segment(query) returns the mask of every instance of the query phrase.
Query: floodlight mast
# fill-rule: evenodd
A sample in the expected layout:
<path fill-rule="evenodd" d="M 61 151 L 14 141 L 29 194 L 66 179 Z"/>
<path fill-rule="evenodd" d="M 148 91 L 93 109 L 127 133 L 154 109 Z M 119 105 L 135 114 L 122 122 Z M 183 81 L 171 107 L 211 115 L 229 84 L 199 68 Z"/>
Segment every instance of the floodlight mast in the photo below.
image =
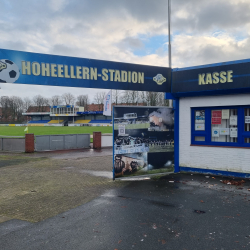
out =
<path fill-rule="evenodd" d="M 171 68 L 171 0 L 168 0 L 168 38 L 169 40 L 168 47 L 169 63 L 169 68 Z"/>
<path fill-rule="evenodd" d="M 171 0 L 168 0 L 168 51 L 169 63 L 169 67 L 170 69 L 172 65 L 171 58 Z M 173 106 L 173 100 L 171 99 L 169 99 L 169 107 L 172 108 Z"/>

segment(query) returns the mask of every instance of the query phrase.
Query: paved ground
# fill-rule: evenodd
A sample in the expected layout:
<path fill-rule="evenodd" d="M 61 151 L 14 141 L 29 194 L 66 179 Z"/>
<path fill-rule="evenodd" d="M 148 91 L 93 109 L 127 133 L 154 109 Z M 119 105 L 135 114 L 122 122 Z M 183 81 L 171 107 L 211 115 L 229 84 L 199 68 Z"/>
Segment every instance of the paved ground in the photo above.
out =
<path fill-rule="evenodd" d="M 51 217 L 85 203 L 93 199 L 109 188 L 113 188 L 123 184 L 112 181 L 112 150 L 95 151 L 97 157 L 93 157 L 93 150 L 83 150 L 63 152 L 55 152 L 28 154 L 19 153 L 13 154 L 0 153 L 0 222 L 13 218 L 35 222 Z"/>
<path fill-rule="evenodd" d="M 41 221 L 34 223 L 21 220 L 9 220 L 0 224 L 0 241 L 1 249 L 13 250 L 20 249 L 84 249 L 88 250 L 111 249 L 125 250 L 130 249 L 180 249 L 184 250 L 217 249 L 222 250 L 231 249 L 250 249 L 249 211 L 250 205 L 250 182 L 248 181 L 239 186 L 225 184 L 220 181 L 228 178 L 212 177 L 207 178 L 203 175 L 173 174 L 165 177 L 133 181 L 116 181 L 116 186 L 104 186 L 101 192 L 98 188 L 94 199 L 67 211 Z M 111 179 L 103 177 L 93 177 L 93 169 L 79 168 L 71 158 L 72 169 L 65 171 L 71 178 L 70 171 L 75 171 L 76 175 L 85 175 L 91 178 Z M 98 161 L 104 162 L 112 156 L 100 156 Z M 13 166 L 0 168 L 0 175 L 2 170 L 15 167 Z M 53 161 L 67 162 L 67 160 L 49 159 Z M 80 162 L 84 159 L 76 158 Z M 37 162 L 44 162 L 43 158 Z"/>

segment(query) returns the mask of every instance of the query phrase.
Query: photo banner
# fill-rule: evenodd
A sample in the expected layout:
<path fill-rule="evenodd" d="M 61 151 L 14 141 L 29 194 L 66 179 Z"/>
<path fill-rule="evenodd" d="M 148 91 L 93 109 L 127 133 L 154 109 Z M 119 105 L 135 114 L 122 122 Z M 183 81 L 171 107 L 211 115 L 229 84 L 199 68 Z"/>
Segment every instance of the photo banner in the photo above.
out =
<path fill-rule="evenodd" d="M 174 109 L 166 107 L 128 106 L 113 106 L 113 147 L 114 151 L 113 160 L 113 178 L 137 176 L 164 173 L 170 173 L 174 172 Z"/>
<path fill-rule="evenodd" d="M 143 91 L 166 92 L 171 92 L 171 68 L 133 64 L 108 61 L 63 56 L 44 54 L 25 52 L 10 50 L 0 49 L 0 83 L 31 84 L 70 87 L 95 88 L 108 89 L 131 90 Z"/>

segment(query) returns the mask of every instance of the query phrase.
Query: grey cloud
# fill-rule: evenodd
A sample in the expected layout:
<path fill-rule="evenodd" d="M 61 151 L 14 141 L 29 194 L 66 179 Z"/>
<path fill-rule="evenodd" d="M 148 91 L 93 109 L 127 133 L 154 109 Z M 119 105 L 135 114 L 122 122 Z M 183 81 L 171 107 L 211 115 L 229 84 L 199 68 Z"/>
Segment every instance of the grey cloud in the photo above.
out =
<path fill-rule="evenodd" d="M 245 24 L 250 23 L 250 3 L 241 2 L 236 5 L 226 0 L 214 0 L 204 1 L 191 0 L 183 2 L 183 0 L 176 0 L 173 5 L 173 28 L 180 31 L 197 32 L 207 32 L 213 29 L 230 29 L 237 27 L 243 27 Z M 187 18 L 181 18 L 176 16 L 177 11 L 182 9 L 186 11 L 191 15 Z"/>
<path fill-rule="evenodd" d="M 149 0 L 125 0 L 127 1 L 119 0 L 97 0 L 87 1 L 89 0 L 81 1 L 80 5 L 78 0 L 71 0 L 64 8 L 64 10 L 67 10 L 66 15 L 70 15 L 74 14 L 76 17 L 81 19 L 86 17 L 86 16 L 92 20 L 97 18 L 97 19 L 103 16 L 107 17 L 112 16 L 118 16 L 122 17 L 127 14 L 141 21 L 147 21 L 153 19 L 162 19 L 162 20 L 166 18 L 167 4 L 166 0 L 159 0 L 155 1 Z"/>
<path fill-rule="evenodd" d="M 204 65 L 214 63 L 225 62 L 229 61 L 240 60 L 250 58 L 250 39 L 248 38 L 245 42 L 245 44 L 240 46 L 235 42 L 230 42 L 225 45 L 208 44 L 200 45 L 195 45 L 195 40 L 191 51 L 189 47 L 185 50 L 178 51 L 175 47 L 173 53 L 174 61 L 173 59 L 174 67 L 185 67 L 191 66 Z"/>
<path fill-rule="evenodd" d="M 3 42 L 1 47 L 7 49 L 13 50 L 26 51 L 27 49 L 27 44 L 23 42 L 17 41 L 5 41 L 7 42 Z"/>
<path fill-rule="evenodd" d="M 62 20 L 66 19 L 73 20 L 75 24 L 70 23 L 64 27 L 60 27 L 61 31 L 72 32 L 89 32 L 90 26 L 94 26 L 97 23 L 102 23 L 104 30 L 115 17 L 118 20 L 126 20 L 132 17 L 140 22 L 148 22 L 153 20 L 157 26 L 146 32 L 159 33 L 167 27 L 167 0 L 104 0 L 67 0 L 61 8 L 56 11 L 50 7 L 51 1 L 47 0 L 40 1 L 28 0 L 13 0 L 11 1 L 4 1 L 3 8 L 0 9 L 0 21 L 1 25 L 0 30 L 8 30 L 14 32 L 15 30 L 29 32 L 44 32 L 45 34 L 50 31 L 53 26 L 55 20 Z M 172 16 L 173 32 L 194 32 L 198 33 L 210 31 L 217 28 L 226 30 L 241 26 L 241 27 L 250 22 L 250 3 L 245 3 L 241 2 L 235 5 L 226 0 L 172 0 Z M 187 18 L 177 17 L 176 14 L 179 10 L 185 10 L 191 15 Z"/>
<path fill-rule="evenodd" d="M 124 39 L 117 45 L 121 50 L 134 49 L 142 49 L 144 48 L 144 44 L 143 43 L 140 39 L 131 37 L 128 37 Z"/>

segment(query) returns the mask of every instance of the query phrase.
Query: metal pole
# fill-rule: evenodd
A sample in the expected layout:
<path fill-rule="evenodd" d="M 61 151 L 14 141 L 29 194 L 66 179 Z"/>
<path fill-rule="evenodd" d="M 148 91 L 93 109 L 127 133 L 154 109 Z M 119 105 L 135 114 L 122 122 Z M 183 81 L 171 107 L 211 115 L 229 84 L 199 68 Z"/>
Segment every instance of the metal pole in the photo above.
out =
<path fill-rule="evenodd" d="M 169 39 L 168 44 L 168 49 L 169 63 L 169 67 L 170 69 L 172 65 L 171 60 L 171 0 L 168 0 L 168 41 Z M 169 99 L 169 107 L 172 108 L 173 106 L 173 100 Z"/>
<path fill-rule="evenodd" d="M 169 41 L 168 46 L 169 52 L 168 50 L 169 54 L 168 52 L 169 56 L 169 66 L 171 69 L 171 28 L 170 30 L 171 24 L 171 0 L 168 0 L 168 35 Z"/>

